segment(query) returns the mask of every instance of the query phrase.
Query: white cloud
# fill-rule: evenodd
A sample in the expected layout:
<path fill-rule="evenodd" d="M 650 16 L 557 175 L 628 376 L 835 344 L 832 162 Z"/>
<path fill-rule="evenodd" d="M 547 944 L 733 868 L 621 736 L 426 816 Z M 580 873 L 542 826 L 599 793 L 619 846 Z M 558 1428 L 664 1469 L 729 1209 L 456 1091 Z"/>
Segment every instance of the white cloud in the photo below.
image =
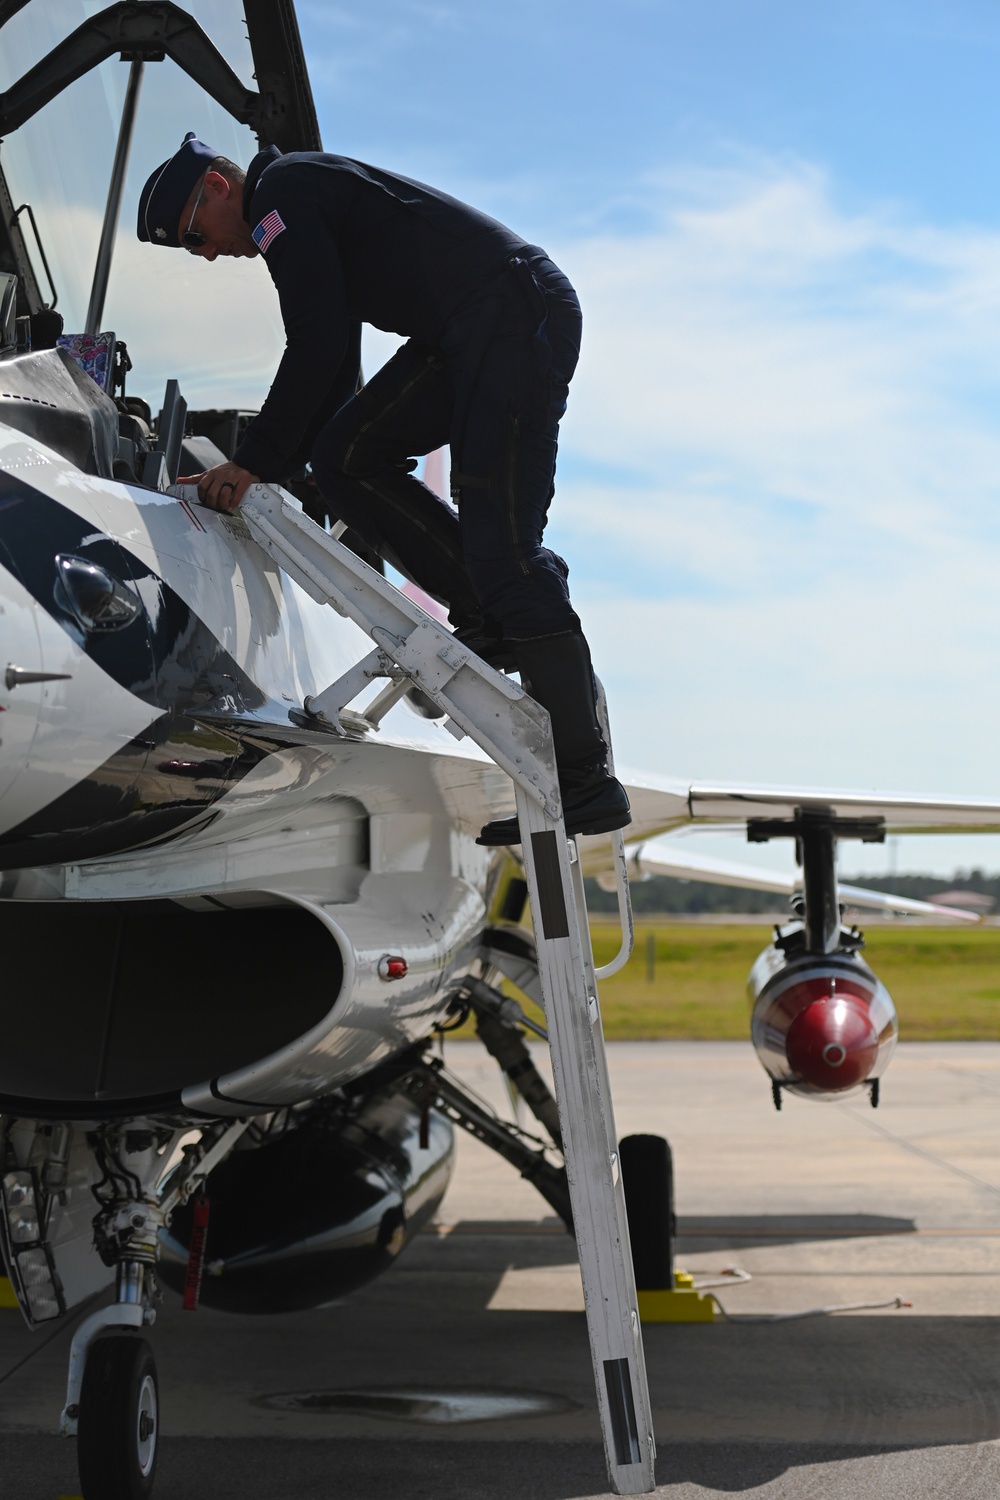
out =
<path fill-rule="evenodd" d="M 611 695 L 620 758 L 666 773 L 723 779 L 847 785 L 950 794 L 999 794 L 1000 652 L 996 601 L 1000 576 L 1000 234 L 908 222 L 892 207 L 850 213 L 839 208 L 821 174 L 804 166 L 661 178 L 644 187 L 648 233 L 593 236 L 550 248 L 579 288 L 585 312 L 584 350 L 564 430 L 564 462 L 551 532 L 572 563 L 576 595 Z M 137 365 L 131 388 L 158 399 L 162 378 L 177 374 L 191 404 L 259 403 L 280 355 L 281 333 L 274 291 L 261 264 L 206 264 L 154 253 L 122 236 L 109 301 L 110 322 L 130 341 Z M 940 866 L 975 860 L 967 844 L 942 844 Z M 365 361 L 373 369 L 397 341 L 376 334 Z M 96 235 L 80 225 L 80 244 Z"/>
<path fill-rule="evenodd" d="M 277 294 L 262 260 L 218 260 L 212 263 L 177 252 L 164 253 L 123 234 L 118 237 L 104 325 L 120 333 L 128 344 L 135 366 L 128 388 L 156 404 L 169 377 L 178 379 L 189 406 L 258 408 L 266 395 L 285 346 Z M 370 374 L 389 358 L 402 341 L 397 336 L 366 328 L 362 351 L 365 370 Z M 85 226 L 77 225 L 77 233 L 86 237 Z"/>
<path fill-rule="evenodd" d="M 1000 577 L 1000 234 L 908 224 L 893 210 L 843 213 L 815 170 L 788 168 L 754 175 L 660 180 L 650 184 L 646 204 L 660 224 L 645 236 L 604 236 L 553 249 L 580 291 L 585 313 L 584 352 L 565 427 L 564 468 L 553 528 L 580 580 L 575 589 L 612 697 L 621 756 L 664 772 L 740 780 L 872 786 L 948 794 L 999 793 Z"/>
<path fill-rule="evenodd" d="M 280 359 L 284 338 L 276 293 L 264 264 L 254 260 L 221 260 L 210 263 L 177 251 L 172 252 L 139 243 L 131 234 L 121 233 L 118 237 L 104 323 L 127 341 L 135 367 L 128 388 L 155 404 L 162 395 L 166 378 L 177 378 L 190 406 L 260 406 Z"/>
<path fill-rule="evenodd" d="M 668 209 L 676 188 L 653 184 L 664 205 L 662 230 L 642 237 L 596 239 L 564 248 L 564 261 L 580 289 L 585 309 L 584 359 L 575 388 L 568 432 L 579 454 L 639 466 L 650 476 L 685 465 L 723 471 L 730 488 L 758 487 L 830 513 L 839 522 L 856 521 L 909 535 L 915 523 L 942 519 L 959 494 L 979 506 L 993 499 L 1000 446 L 994 431 L 966 401 L 971 386 L 982 396 L 1000 389 L 1000 236 L 931 233 L 881 219 L 838 216 L 818 176 L 807 172 L 773 181 L 715 183 L 722 200 L 712 207 Z"/>

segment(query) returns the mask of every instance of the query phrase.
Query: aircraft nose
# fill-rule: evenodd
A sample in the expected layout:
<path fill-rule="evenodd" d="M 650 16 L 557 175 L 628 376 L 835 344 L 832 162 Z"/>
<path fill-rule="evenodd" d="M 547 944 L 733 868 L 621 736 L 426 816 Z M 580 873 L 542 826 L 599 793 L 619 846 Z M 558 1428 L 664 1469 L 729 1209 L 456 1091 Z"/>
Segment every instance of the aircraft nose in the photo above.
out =
<path fill-rule="evenodd" d="M 858 998 L 832 994 L 815 1000 L 799 1013 L 789 1028 L 786 1040 L 786 1054 L 789 1064 L 801 1079 L 825 1090 L 839 1091 L 853 1088 L 868 1076 L 878 1056 L 878 1033 L 866 1005 Z"/>

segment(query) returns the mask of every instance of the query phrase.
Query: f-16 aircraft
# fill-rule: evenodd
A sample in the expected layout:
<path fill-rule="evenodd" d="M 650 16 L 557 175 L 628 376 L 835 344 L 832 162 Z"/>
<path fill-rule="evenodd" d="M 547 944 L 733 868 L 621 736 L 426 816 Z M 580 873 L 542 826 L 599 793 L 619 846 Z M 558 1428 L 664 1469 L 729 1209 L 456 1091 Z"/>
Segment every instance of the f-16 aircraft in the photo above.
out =
<path fill-rule="evenodd" d="M 320 136 L 291 0 L 212 0 L 194 18 L 169 0 L 121 0 L 89 18 L 67 0 L 0 0 L 0 410 L 0 931 L 8 975 L 0 1011 L 0 1247 L 23 1317 L 35 1330 L 88 1313 L 73 1338 L 62 1432 L 76 1438 L 86 1500 L 150 1495 L 159 1433 L 156 1366 L 148 1339 L 163 1281 L 192 1305 L 270 1312 L 327 1304 L 385 1271 L 434 1213 L 449 1183 L 456 1125 L 492 1146 L 537 1187 L 583 1245 L 601 1215 L 584 1146 L 568 1174 L 562 1149 L 581 1112 L 565 1085 L 572 1047 L 556 1070 L 558 1106 L 525 1045 L 526 1018 L 508 985 L 549 1006 L 543 950 L 568 921 L 558 866 L 542 867 L 543 829 L 510 854 L 476 846 L 479 826 L 516 805 L 525 831 L 522 755 L 491 750 L 477 704 L 523 733 L 524 764 L 544 767 L 545 716 L 514 683 L 448 646 L 447 633 L 336 537 L 306 474 L 287 491 L 258 486 L 234 517 L 206 510 L 177 479 L 231 455 L 248 414 L 215 406 L 189 411 L 175 379 L 157 411 L 125 390 L 129 330 L 101 327 L 144 67 L 194 82 L 209 139 L 223 111 L 262 146 L 319 150 Z M 754 966 L 752 1036 L 778 1104 L 786 1091 L 818 1097 L 866 1088 L 875 1105 L 897 1032 L 892 1002 L 841 919 L 841 899 L 907 912 L 926 905 L 837 886 L 837 842 L 902 832 L 1000 830 L 1000 803 L 697 784 L 631 775 L 629 849 L 586 838 L 564 855 L 578 870 L 618 879 L 627 922 L 624 876 L 652 870 L 781 886 L 775 876 L 715 866 L 661 840 L 674 829 L 744 825 L 751 840 L 795 839 L 802 868 L 793 916 Z M 59 200 L 51 142 L 80 117 L 79 86 L 96 78 L 122 109 L 86 317 L 63 329 L 58 282 L 77 205 Z M 640 1377 L 594 1355 L 613 1482 L 625 1494 L 652 1488 L 652 1450 L 642 1434 Z M 471 1016 L 482 1041 L 535 1116 L 538 1134 L 494 1116 L 443 1067 L 434 1040 Z M 660 1190 L 622 1148 L 630 1204 Z M 598 994 L 585 960 L 583 1005 L 601 1053 Z M 601 1170 L 620 1175 L 613 1125 Z M 612 1227 L 608 1244 L 627 1259 L 628 1229 Z M 248 38 L 254 79 L 232 65 Z"/>

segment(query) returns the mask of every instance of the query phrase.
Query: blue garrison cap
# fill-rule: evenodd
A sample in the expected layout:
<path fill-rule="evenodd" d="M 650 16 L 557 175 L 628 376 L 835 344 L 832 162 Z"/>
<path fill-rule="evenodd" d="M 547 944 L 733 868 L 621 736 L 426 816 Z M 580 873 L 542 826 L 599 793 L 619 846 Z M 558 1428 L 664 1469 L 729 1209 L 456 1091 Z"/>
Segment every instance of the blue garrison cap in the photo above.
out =
<path fill-rule="evenodd" d="M 137 235 L 140 241 L 181 249 L 178 233 L 179 220 L 194 186 L 220 153 L 196 137 L 194 132 L 188 132 L 179 150 L 151 174 L 142 191 L 138 206 Z"/>

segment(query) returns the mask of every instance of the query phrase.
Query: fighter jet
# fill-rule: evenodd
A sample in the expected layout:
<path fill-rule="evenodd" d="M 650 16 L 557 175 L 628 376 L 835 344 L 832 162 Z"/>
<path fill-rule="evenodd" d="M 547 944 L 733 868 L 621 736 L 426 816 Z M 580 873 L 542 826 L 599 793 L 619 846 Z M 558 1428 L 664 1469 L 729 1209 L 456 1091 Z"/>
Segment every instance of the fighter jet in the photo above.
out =
<path fill-rule="evenodd" d="M 0 93 L 0 936 L 8 976 L 0 1011 L 0 1249 L 24 1318 L 35 1329 L 89 1312 L 74 1334 L 62 1431 L 76 1438 L 86 1500 L 150 1495 L 160 1429 L 155 1361 L 143 1331 L 153 1324 L 161 1281 L 194 1305 L 272 1312 L 326 1304 L 386 1271 L 435 1212 L 449 1183 L 456 1126 L 474 1132 L 528 1179 L 580 1238 L 563 1155 L 568 1101 L 554 1099 L 525 1044 L 532 1022 L 510 988 L 543 1002 L 538 931 L 526 926 L 526 856 L 477 846 L 480 825 L 515 808 L 516 756 L 499 759 L 442 708 L 445 679 L 423 680 L 398 638 L 371 633 L 358 599 L 404 619 L 509 715 L 545 716 L 493 669 L 448 652 L 445 632 L 334 532 L 305 473 L 285 491 L 264 487 L 233 517 L 206 510 L 178 479 L 231 455 L 247 414 L 217 406 L 190 411 L 174 379 L 157 410 L 125 390 L 128 330 L 101 326 L 143 68 L 178 66 L 200 89 L 206 113 L 222 111 L 279 149 L 319 149 L 320 137 L 291 0 L 254 0 L 212 7 L 212 35 L 170 0 L 120 0 L 70 32 L 52 0 L 0 0 L 0 56 L 26 62 Z M 754 967 L 753 1039 L 780 1103 L 782 1092 L 877 1094 L 897 1034 L 892 1000 L 862 958 L 860 933 L 842 923 L 835 864 L 837 841 L 906 831 L 1000 829 L 1000 804 L 743 787 L 629 777 L 634 816 L 628 851 L 586 839 L 571 854 L 582 870 L 618 879 L 628 953 L 627 870 L 705 874 L 705 862 L 656 840 L 681 828 L 745 825 L 751 840 L 793 838 L 802 858 L 798 907 Z M 128 78 L 84 326 L 62 328 L 57 279 L 70 220 L 39 123 L 69 139 L 79 112 L 78 81 L 125 64 Z M 467 1019 L 535 1117 L 531 1131 L 492 1114 L 443 1067 L 435 1042 Z M 631 1387 L 609 1384 L 614 1483 L 629 1493 L 650 1487 L 651 1456 L 637 1453 Z M 279 542 L 293 532 L 342 568 L 346 588 L 335 598 Z M 245 18 L 255 81 L 235 70 L 226 49 Z M 850 900 L 914 911 L 923 905 L 855 890 Z M 715 870 L 715 877 L 773 883 L 773 875 Z"/>

